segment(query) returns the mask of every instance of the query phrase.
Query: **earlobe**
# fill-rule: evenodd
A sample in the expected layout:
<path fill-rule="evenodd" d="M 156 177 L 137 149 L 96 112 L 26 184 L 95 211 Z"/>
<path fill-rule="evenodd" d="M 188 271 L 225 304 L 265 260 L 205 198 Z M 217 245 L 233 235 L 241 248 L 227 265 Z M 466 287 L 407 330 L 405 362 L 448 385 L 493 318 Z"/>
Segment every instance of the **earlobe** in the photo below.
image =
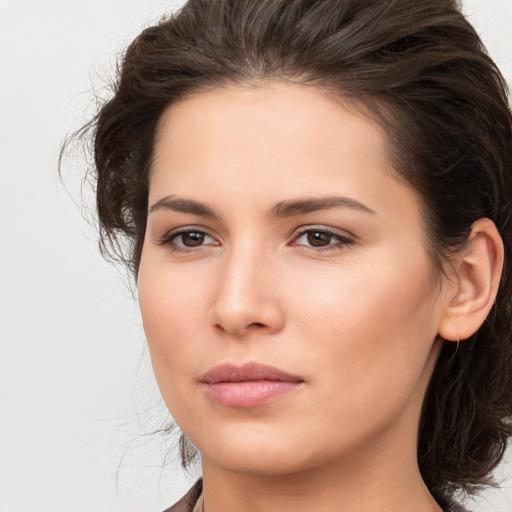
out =
<path fill-rule="evenodd" d="M 467 245 L 456 258 L 452 268 L 453 274 L 450 278 L 449 289 L 445 297 L 446 302 L 439 328 L 439 335 L 446 340 L 456 341 L 466 339 L 475 333 L 485 320 L 495 300 L 502 272 L 504 253 L 503 243 L 495 225 L 491 220 L 484 218 L 475 222 Z"/>

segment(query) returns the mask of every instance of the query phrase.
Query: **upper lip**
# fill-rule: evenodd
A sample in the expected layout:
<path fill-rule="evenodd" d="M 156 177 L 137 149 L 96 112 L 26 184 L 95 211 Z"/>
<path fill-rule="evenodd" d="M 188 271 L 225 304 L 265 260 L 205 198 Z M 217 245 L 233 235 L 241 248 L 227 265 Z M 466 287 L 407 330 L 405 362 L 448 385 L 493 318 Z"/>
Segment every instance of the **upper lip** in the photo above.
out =
<path fill-rule="evenodd" d="M 225 382 L 242 382 L 263 380 L 293 382 L 303 382 L 303 379 L 295 375 L 292 375 L 280 369 L 259 363 L 254 362 L 250 362 L 240 366 L 229 363 L 219 365 L 209 370 L 202 376 L 201 381 L 208 384 L 215 384 Z"/>

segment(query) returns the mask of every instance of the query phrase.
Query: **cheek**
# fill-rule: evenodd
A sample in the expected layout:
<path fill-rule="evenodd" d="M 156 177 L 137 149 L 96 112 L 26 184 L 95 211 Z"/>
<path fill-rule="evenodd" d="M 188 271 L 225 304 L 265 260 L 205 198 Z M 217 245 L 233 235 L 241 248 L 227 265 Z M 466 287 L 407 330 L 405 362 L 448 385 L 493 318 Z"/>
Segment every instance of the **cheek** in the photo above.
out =
<path fill-rule="evenodd" d="M 290 302 L 295 309 L 291 316 L 301 320 L 301 325 L 310 329 L 320 329 L 324 328 L 344 334 L 351 334 L 350 339 L 364 339 L 371 345 L 378 345 L 386 339 L 389 344 L 393 339 L 391 333 L 411 336 L 418 333 L 426 324 L 435 323 L 432 318 L 435 314 L 435 290 L 430 276 L 429 263 L 420 256 L 408 258 L 407 262 L 400 263 L 399 255 L 382 253 L 378 265 L 370 261 L 360 261 L 326 272 L 309 271 L 295 286 L 294 298 Z M 291 275 L 287 281 L 292 281 Z"/>
<path fill-rule="evenodd" d="M 193 371 L 198 359 L 198 348 L 194 342 L 198 337 L 197 333 L 204 332 L 207 315 L 206 306 L 201 288 L 205 288 L 199 279 L 191 279 L 188 273 L 173 271 L 156 259 L 143 256 L 139 272 L 138 286 L 139 302 L 147 341 L 156 378 L 164 399 L 169 406 L 174 390 L 177 392 Z"/>
<path fill-rule="evenodd" d="M 378 265 L 347 268 L 333 276 L 312 275 L 311 279 L 301 285 L 301 294 L 297 297 L 295 317 L 301 319 L 297 327 L 297 338 L 315 344 L 309 362 L 312 369 L 323 366 L 323 377 L 332 383 L 326 403 L 335 403 L 339 401 L 346 407 L 346 397 L 350 395 L 353 406 L 377 412 L 380 408 L 389 408 L 393 403 L 397 407 L 405 403 L 421 378 L 437 331 L 436 324 L 435 290 L 431 280 L 429 262 L 420 257 L 411 259 L 402 265 L 396 265 L 400 255 L 389 255 L 389 266 L 384 254 Z M 316 293 L 307 292 L 309 285 L 316 288 Z"/>

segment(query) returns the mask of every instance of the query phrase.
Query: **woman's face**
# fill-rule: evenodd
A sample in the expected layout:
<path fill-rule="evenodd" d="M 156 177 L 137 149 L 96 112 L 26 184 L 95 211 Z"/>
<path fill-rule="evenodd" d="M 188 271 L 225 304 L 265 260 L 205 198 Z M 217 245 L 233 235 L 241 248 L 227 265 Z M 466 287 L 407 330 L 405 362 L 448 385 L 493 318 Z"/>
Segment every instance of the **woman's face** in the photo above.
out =
<path fill-rule="evenodd" d="M 443 283 L 433 278 L 422 229 L 418 199 L 413 191 L 394 177 L 381 128 L 352 109 L 344 109 L 313 88 L 276 83 L 261 87 L 229 87 L 199 94 L 169 108 L 163 117 L 157 139 L 150 183 L 148 223 L 139 273 L 139 300 L 155 374 L 165 402 L 180 427 L 202 453 L 203 463 L 235 471 L 257 474 L 287 474 L 345 461 L 360 455 L 398 457 L 405 450 L 415 455 L 416 432 L 423 397 L 440 348 L 435 338 L 443 311 Z"/>

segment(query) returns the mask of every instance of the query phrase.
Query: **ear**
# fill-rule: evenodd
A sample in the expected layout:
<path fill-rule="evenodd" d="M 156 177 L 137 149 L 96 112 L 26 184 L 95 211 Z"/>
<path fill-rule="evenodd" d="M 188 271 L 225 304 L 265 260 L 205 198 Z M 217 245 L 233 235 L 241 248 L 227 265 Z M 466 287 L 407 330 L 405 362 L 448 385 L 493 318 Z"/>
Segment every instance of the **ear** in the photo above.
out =
<path fill-rule="evenodd" d="M 477 220 L 473 225 L 467 246 L 456 256 L 451 269 L 453 273 L 449 278 L 448 289 L 444 297 L 445 305 L 439 327 L 439 334 L 443 339 L 455 341 L 466 339 L 475 333 L 485 320 L 495 300 L 503 267 L 504 252 L 503 243 L 495 225 L 491 220 L 485 218 Z"/>

